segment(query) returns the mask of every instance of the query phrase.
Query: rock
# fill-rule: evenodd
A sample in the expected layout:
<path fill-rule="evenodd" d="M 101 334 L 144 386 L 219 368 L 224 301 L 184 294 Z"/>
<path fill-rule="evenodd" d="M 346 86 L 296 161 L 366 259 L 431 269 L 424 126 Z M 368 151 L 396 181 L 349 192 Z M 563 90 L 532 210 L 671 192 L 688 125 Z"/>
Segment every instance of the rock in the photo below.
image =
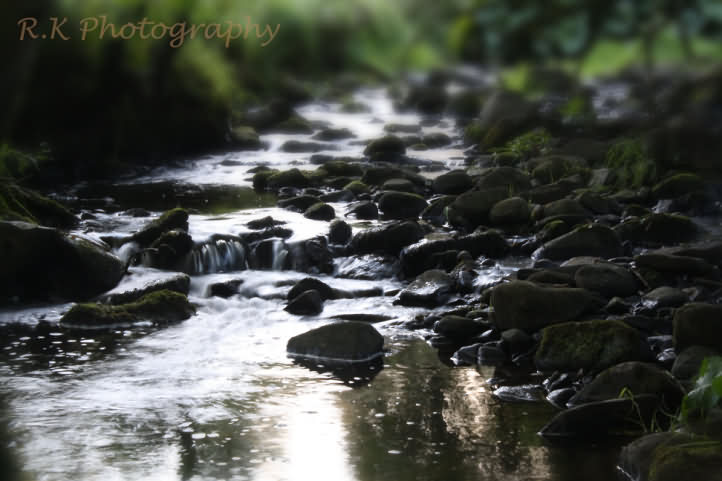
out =
<path fill-rule="evenodd" d="M 716 271 L 715 268 L 705 260 L 699 258 L 686 256 L 670 255 L 662 253 L 649 253 L 639 255 L 634 258 L 635 264 L 639 267 L 647 268 L 662 273 L 669 273 L 679 275 L 706 276 Z"/>
<path fill-rule="evenodd" d="M 625 362 L 608 368 L 595 377 L 593 381 L 585 386 L 567 402 L 569 407 L 587 403 L 619 398 L 623 390 L 634 396 L 645 394 L 657 396 L 665 411 L 672 413 L 678 411 L 685 393 L 683 388 L 679 383 L 670 373 L 651 364 L 638 362 Z"/>
<path fill-rule="evenodd" d="M 680 173 L 666 178 L 655 185 L 652 189 L 651 194 L 654 199 L 673 199 L 691 193 L 703 190 L 705 186 L 703 179 L 698 175 L 690 173 Z"/>
<path fill-rule="evenodd" d="M 422 219 L 436 226 L 440 226 L 446 223 L 446 218 L 445 214 L 446 208 L 449 205 L 455 200 L 455 196 L 449 196 L 440 197 L 430 200 L 428 207 L 422 211 L 421 216 Z"/>
<path fill-rule="evenodd" d="M 60 318 L 60 326 L 80 328 L 103 328 L 120 325 L 126 325 L 144 321 L 165 324 L 176 322 L 187 319 L 195 313 L 195 309 L 189 302 L 185 295 L 167 290 L 162 290 L 146 294 L 135 302 L 119 305 L 83 304 L 76 304 Z"/>
<path fill-rule="evenodd" d="M 367 168 L 361 180 L 365 184 L 379 186 L 390 179 L 397 178 L 404 178 L 409 180 L 419 187 L 424 187 L 427 179 L 411 171 L 393 166 L 389 164 L 382 164 L 376 166 Z"/>
<path fill-rule="evenodd" d="M 538 204 L 544 204 L 561 199 L 572 193 L 578 186 L 577 184 L 569 179 L 562 179 L 554 183 L 535 187 L 524 194 L 524 195 L 530 202 Z"/>
<path fill-rule="evenodd" d="M 645 306 L 654 309 L 669 307 L 678 307 L 687 302 L 688 301 L 688 297 L 686 293 L 680 289 L 667 286 L 661 286 L 645 294 L 642 298 Z"/>
<path fill-rule="evenodd" d="M 447 195 L 456 195 L 461 194 L 472 188 L 473 184 L 471 177 L 464 170 L 453 170 L 435 178 L 432 184 L 433 190 L 437 193 Z"/>
<path fill-rule="evenodd" d="M 302 188 L 307 187 L 311 184 L 309 180 L 297 167 L 290 170 L 274 173 L 267 178 L 267 186 L 271 189 L 276 190 L 282 187 L 289 187 Z"/>
<path fill-rule="evenodd" d="M 666 249 L 670 255 L 701 258 L 711 264 L 719 266 L 722 266 L 722 242 L 713 240 L 709 240 L 693 244 L 679 247 Z"/>
<path fill-rule="evenodd" d="M 314 142 L 307 142 L 296 140 L 288 140 L 281 145 L 280 150 L 284 152 L 291 153 L 311 153 L 318 152 L 325 149 L 324 145 Z"/>
<path fill-rule="evenodd" d="M 623 398 L 589 403 L 574 407 L 559 413 L 546 425 L 538 433 L 546 438 L 565 439 L 572 439 L 577 438 L 591 440 L 597 440 L 613 437 L 627 436 L 635 434 L 643 434 L 652 423 L 654 417 L 657 412 L 658 402 L 656 396 L 640 395 L 633 399 Z"/>
<path fill-rule="evenodd" d="M 453 315 L 449 315 L 443 317 L 434 324 L 434 332 L 454 340 L 466 340 L 484 332 L 488 327 L 476 321 L 465 317 Z"/>
<path fill-rule="evenodd" d="M 168 290 L 187 295 L 190 288 L 190 277 L 185 274 L 177 274 L 166 278 L 150 282 L 139 288 L 121 292 L 111 292 L 101 297 L 99 301 L 115 305 L 126 304 L 134 302 L 147 294 L 163 290 Z"/>
<path fill-rule="evenodd" d="M 209 285 L 207 291 L 209 297 L 217 297 L 228 298 L 232 296 L 237 294 L 240 286 L 244 282 L 240 279 L 234 279 L 221 282 L 217 282 Z"/>
<path fill-rule="evenodd" d="M 508 350 L 513 355 L 523 353 L 530 349 L 534 342 L 531 336 L 521 329 L 514 328 L 505 330 L 501 334 L 501 338 Z"/>
<path fill-rule="evenodd" d="M 718 305 L 699 303 L 690 303 L 676 310 L 673 323 L 676 348 L 678 352 L 695 345 L 708 347 L 722 352 L 722 305 Z"/>
<path fill-rule="evenodd" d="M 10 182 L 3 178 L 0 182 L 0 220 L 20 221 L 40 224 L 46 226 L 60 228 L 68 228 L 77 224 L 77 219 L 69 210 L 59 203 L 36 192 Z M 2 160 L 7 162 L 7 156 Z M 7 163 L 3 164 L 7 169 Z"/>
<path fill-rule="evenodd" d="M 384 126 L 384 131 L 390 133 L 405 133 L 410 134 L 417 133 L 421 132 L 422 128 L 421 125 L 415 124 L 407 124 L 391 123 Z"/>
<path fill-rule="evenodd" d="M 347 139 L 356 137 L 349 129 L 343 128 L 325 128 L 320 131 L 311 137 L 315 140 L 328 141 L 335 141 Z"/>
<path fill-rule="evenodd" d="M 616 296 L 627 297 L 637 293 L 637 281 L 633 274 L 623 267 L 609 263 L 595 263 L 581 266 L 575 273 L 574 280 L 578 287 L 597 292 L 608 298 Z"/>
<path fill-rule="evenodd" d="M 185 209 L 176 208 L 166 212 L 156 219 L 151 222 L 141 230 L 133 235 L 129 240 L 137 243 L 142 247 L 147 247 L 157 239 L 164 233 L 173 230 L 177 230 L 188 231 L 188 213 Z"/>
<path fill-rule="evenodd" d="M 477 343 L 470 345 L 459 348 L 451 357 L 451 360 L 457 365 L 476 365 L 478 361 L 478 354 L 479 348 L 483 345 L 480 343 Z"/>
<path fill-rule="evenodd" d="M 307 291 L 312 290 L 317 291 L 323 301 L 335 299 L 337 298 L 333 288 L 316 278 L 308 277 L 296 282 L 287 295 L 287 300 L 291 301 Z"/>
<path fill-rule="evenodd" d="M 507 362 L 508 358 L 506 352 L 497 344 L 499 343 L 486 343 L 480 346 L 477 353 L 478 360 L 478 364 L 483 365 L 501 365 Z"/>
<path fill-rule="evenodd" d="M 456 227 L 461 227 L 472 230 L 478 226 L 489 223 L 489 214 L 492 208 L 495 204 L 508 197 L 508 190 L 501 187 L 484 190 L 471 190 L 458 196 L 447 208 L 447 217 L 450 224 Z"/>
<path fill-rule="evenodd" d="M 285 224 L 285 221 L 278 221 L 269 216 L 261 218 L 252 220 L 246 223 L 246 225 L 249 229 L 256 230 L 260 230 L 277 226 Z"/>
<path fill-rule="evenodd" d="M 447 103 L 447 95 L 443 86 L 431 85 L 414 85 L 404 100 L 404 105 L 417 110 L 421 113 L 427 115 L 437 115 L 442 113 Z"/>
<path fill-rule="evenodd" d="M 489 169 L 482 174 L 477 182 L 477 188 L 481 190 L 500 188 L 504 189 L 507 197 L 513 196 L 525 192 L 531 188 L 531 181 L 528 175 L 519 169 L 506 166 L 508 167 L 500 167 Z"/>
<path fill-rule="evenodd" d="M 544 393 L 541 386 L 533 384 L 528 385 L 514 386 L 503 386 L 498 388 L 493 391 L 492 395 L 496 398 L 502 401 L 516 403 L 540 402 L 544 400 Z"/>
<path fill-rule="evenodd" d="M 383 253 L 391 255 L 398 255 L 403 248 L 419 241 L 424 235 L 423 229 L 415 222 L 409 221 L 403 222 L 395 222 L 379 228 L 369 229 L 358 233 L 352 238 L 351 245 L 352 251 L 358 254 Z"/>
<path fill-rule="evenodd" d="M 494 308 L 493 322 L 501 331 L 516 328 L 529 332 L 533 332 L 554 323 L 566 322 L 578 318 L 585 313 L 594 311 L 602 306 L 604 302 L 592 293 L 583 289 L 543 287 L 527 281 L 514 281 L 496 286 L 491 292 L 491 304 Z"/>
<path fill-rule="evenodd" d="M 373 202 L 369 201 L 362 201 L 351 206 L 347 212 L 347 215 L 354 215 L 357 219 L 362 220 L 372 220 L 378 218 L 379 214 L 377 206 Z"/>
<path fill-rule="evenodd" d="M 308 219 L 324 221 L 329 221 L 335 218 L 335 211 L 331 205 L 321 202 L 313 205 L 306 210 L 303 215 Z"/>
<path fill-rule="evenodd" d="M 496 203 L 492 208 L 489 214 L 489 219 L 492 224 L 497 225 L 519 225 L 529 223 L 531 213 L 529 205 L 527 201 L 520 197 L 513 197 Z"/>
<path fill-rule="evenodd" d="M 565 409 L 568 401 L 577 391 L 573 388 L 559 388 L 553 390 L 549 392 L 546 398 L 551 404 L 561 409 Z"/>
<path fill-rule="evenodd" d="M 577 157 L 553 155 L 554 156 L 547 156 L 534 159 L 536 166 L 532 172 L 532 177 L 542 184 L 548 184 L 556 181 L 569 175 L 577 172 L 586 167 L 585 162 L 581 159 Z"/>
<path fill-rule="evenodd" d="M 282 208 L 287 209 L 294 211 L 301 212 L 305 212 L 308 208 L 321 202 L 318 197 L 309 195 L 301 195 L 279 200 L 277 205 Z"/>
<path fill-rule="evenodd" d="M 674 481 L 684 479 L 689 479 L 711 481 L 718 481 L 722 479 L 722 444 L 714 442 L 707 438 L 678 432 L 661 432 L 643 436 L 623 448 L 620 457 L 619 468 L 628 478 L 637 481 Z"/>
<path fill-rule="evenodd" d="M 442 305 L 448 300 L 452 291 L 454 282 L 452 278 L 442 270 L 429 270 L 420 275 L 404 289 L 401 292 L 398 301 L 399 304 L 407 306 L 417 306 L 434 307 Z"/>
<path fill-rule="evenodd" d="M 332 221 L 330 225 L 328 237 L 331 244 L 345 245 L 351 239 L 352 233 L 352 229 L 344 220 L 337 219 Z"/>
<path fill-rule="evenodd" d="M 342 158 L 333 158 L 324 162 L 320 168 L 324 170 L 329 176 L 338 177 L 360 177 L 363 175 L 364 171 L 362 167 L 359 163 L 342 160 Z"/>
<path fill-rule="evenodd" d="M 400 138 L 394 135 L 388 135 L 381 138 L 375 139 L 368 144 L 364 150 L 364 155 L 368 156 L 374 161 L 389 161 L 391 162 L 400 160 L 404 156 L 406 149 L 404 143 Z"/>
<path fill-rule="evenodd" d="M 325 325 L 294 337 L 288 341 L 287 348 L 288 355 L 316 359 L 340 360 L 354 362 L 364 362 L 383 355 L 383 337 L 368 323 L 349 321 Z"/>
<path fill-rule="evenodd" d="M 618 225 L 613 229 L 618 233 L 622 240 L 639 243 L 661 244 L 668 245 L 692 240 L 698 235 L 699 230 L 693 222 L 687 217 L 676 214 L 657 214 L 653 213 L 645 216 L 641 219 L 629 219 Z"/>
<path fill-rule="evenodd" d="M 534 272 L 525 279 L 530 282 L 545 284 L 553 284 L 557 287 L 563 286 L 576 287 L 573 275 L 558 270 L 545 269 L 537 272 Z"/>
<path fill-rule="evenodd" d="M 619 315 L 629 313 L 632 308 L 632 305 L 626 302 L 622 298 L 618 297 L 612 297 L 609 302 L 604 309 L 607 313 Z"/>
<path fill-rule="evenodd" d="M 427 204 L 425 200 L 420 195 L 404 192 L 389 191 L 383 194 L 379 200 L 379 207 L 386 218 L 402 220 L 403 219 L 416 219 L 422 211 L 426 208 Z"/>
<path fill-rule="evenodd" d="M 541 242 L 548 242 L 567 233 L 571 231 L 572 227 L 566 222 L 562 220 L 554 220 L 544 224 L 543 228 L 538 232 L 537 237 Z"/>
<path fill-rule="evenodd" d="M 316 315 L 321 313 L 323 309 L 323 301 L 319 291 L 311 289 L 313 290 L 307 290 L 292 299 L 284 309 L 291 314 L 300 315 Z"/>
<path fill-rule="evenodd" d="M 257 150 L 262 148 L 263 146 L 261 142 L 260 137 L 254 128 L 249 126 L 238 126 L 231 129 L 231 143 L 233 148 L 241 150 Z"/>
<path fill-rule="evenodd" d="M 566 198 L 550 202 L 544 205 L 544 217 L 561 217 L 559 218 L 567 217 L 583 219 L 591 217 L 591 213 L 577 200 Z"/>
<path fill-rule="evenodd" d="M 678 353 L 671 370 L 672 375 L 677 379 L 684 381 L 690 381 L 698 376 L 702 362 L 705 358 L 719 355 L 719 352 L 711 348 L 703 346 L 689 346 Z"/>
<path fill-rule="evenodd" d="M 568 233 L 547 242 L 534 253 L 534 257 L 555 260 L 564 260 L 579 256 L 591 256 L 605 258 L 621 257 L 624 252 L 619 236 L 610 228 L 597 224 L 591 224 L 579 227 Z"/>
<path fill-rule="evenodd" d="M 85 300 L 115 287 L 125 273 L 126 266 L 119 258 L 107 250 L 106 246 L 72 234 L 65 234 L 55 229 L 22 222 L 12 222 L 0 221 L 0 242 L 3 254 L 3 266 L 0 274 L 0 304 L 4 300 L 43 300 L 55 298 L 71 300 Z"/>
<path fill-rule="evenodd" d="M 407 179 L 392 178 L 384 182 L 381 189 L 385 191 L 393 191 L 411 193 L 416 193 L 416 186 L 412 182 Z"/>
<path fill-rule="evenodd" d="M 584 208 L 598 215 L 615 214 L 621 213 L 621 206 L 614 200 L 600 195 L 594 192 L 588 190 L 580 194 L 577 199 Z"/>
<path fill-rule="evenodd" d="M 172 269 L 177 266 L 194 247 L 194 243 L 191 237 L 187 232 L 178 230 L 171 230 L 164 233 L 150 245 L 150 265 L 163 269 Z"/>
<path fill-rule="evenodd" d="M 619 363 L 629 361 L 646 361 L 651 359 L 651 352 L 644 338 L 634 329 L 619 321 L 613 320 L 599 320 L 595 321 L 573 322 L 553 325 L 545 328 L 542 333 L 542 339 L 535 356 L 535 364 L 540 371 L 571 371 L 582 369 L 593 371 L 604 369 Z"/>
<path fill-rule="evenodd" d="M 521 95 L 507 91 L 499 90 L 491 95 L 483 105 L 477 127 L 481 136 L 481 147 L 485 149 L 498 146 L 529 129 L 537 118 L 536 107 L 533 103 L 525 99 Z"/>

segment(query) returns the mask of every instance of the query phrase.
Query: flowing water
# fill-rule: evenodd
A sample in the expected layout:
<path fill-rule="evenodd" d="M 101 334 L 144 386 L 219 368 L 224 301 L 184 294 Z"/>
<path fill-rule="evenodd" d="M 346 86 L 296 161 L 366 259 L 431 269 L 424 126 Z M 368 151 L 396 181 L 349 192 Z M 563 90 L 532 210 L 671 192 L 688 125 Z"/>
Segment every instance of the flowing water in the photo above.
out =
<path fill-rule="evenodd" d="M 198 307 L 197 315 L 182 323 L 161 329 L 148 325 L 93 331 L 63 329 L 56 323 L 69 304 L 32 306 L 0 312 L 0 458 L 4 478 L 50 480 L 405 480 L 614 479 L 617 446 L 547 445 L 536 433 L 556 411 L 546 403 L 507 404 L 492 398 L 489 378 L 503 384 L 523 384 L 531 379 L 506 368 L 451 366 L 448 354 L 441 354 L 424 341 L 424 331 L 411 332 L 400 326 L 425 310 L 393 305 L 394 295 L 327 301 L 321 316 L 294 317 L 283 310 L 287 289 L 306 274 L 280 270 L 288 253 L 283 241 L 274 243 L 271 270 L 249 270 L 247 252 L 230 238 L 246 231 L 246 221 L 270 215 L 294 231 L 287 243 L 327 233 L 328 225 L 273 207 L 273 199 L 243 190 L 242 206 L 203 210 L 203 190 L 190 196 L 197 211 L 190 217 L 190 232 L 197 245 L 187 268 L 192 277 L 190 298 Z M 286 341 L 292 336 L 346 315 L 379 314 L 388 319 L 375 325 L 387 340 L 384 361 L 359 372 L 328 372 L 321 366 L 302 367 L 285 356 Z M 288 139 L 306 140 L 305 136 L 275 134 L 262 137 L 269 145 L 267 151 L 223 153 L 198 159 L 125 181 L 115 192 L 151 184 L 198 186 L 250 186 L 248 170 L 259 165 L 309 167 L 309 155 L 281 153 L 278 147 Z M 361 92 L 356 99 L 369 106 L 368 113 L 345 114 L 334 104 L 311 104 L 299 112 L 307 118 L 351 129 L 358 138 L 330 144 L 328 154 L 360 156 L 363 146 L 358 141 L 380 136 L 384 122 L 419 123 L 418 116 L 395 113 L 384 91 Z M 159 211 L 169 206 L 144 205 L 136 194 L 128 194 L 123 202 L 101 198 L 78 200 L 87 215 L 77 232 L 95 238 L 128 234 L 148 222 L 148 217 L 132 217 L 120 208 L 141 207 Z M 334 287 L 351 291 L 378 288 L 391 295 L 401 287 L 390 266 L 373 256 L 335 259 L 335 275 L 319 277 Z M 431 177 L 440 161 L 446 170 L 464 164 L 459 134 L 450 118 L 424 131 L 445 131 L 456 140 L 450 147 L 417 153 Z M 126 290 L 170 274 L 143 266 L 133 267 L 116 291 Z M 238 294 L 227 299 L 206 296 L 209 283 L 232 279 L 243 281 Z M 479 285 L 499 278 L 525 263 L 511 259 L 490 267 L 481 267 Z M 118 253 L 127 257 L 134 247 L 126 244 Z M 345 206 L 333 204 L 341 216 Z"/>

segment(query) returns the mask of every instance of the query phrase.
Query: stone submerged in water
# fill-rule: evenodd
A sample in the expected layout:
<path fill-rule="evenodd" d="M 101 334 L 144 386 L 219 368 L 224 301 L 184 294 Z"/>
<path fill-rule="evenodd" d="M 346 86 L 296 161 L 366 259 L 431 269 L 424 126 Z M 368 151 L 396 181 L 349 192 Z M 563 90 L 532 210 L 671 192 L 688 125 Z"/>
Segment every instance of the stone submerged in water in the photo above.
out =
<path fill-rule="evenodd" d="M 125 265 L 119 258 L 100 245 L 83 238 L 53 229 L 23 222 L 10 222 L 0 221 L 0 237 L 3 249 L 3 266 L 0 276 L 0 299 L 38 300 L 52 298 L 75 300 L 85 300 L 115 287 L 125 273 Z"/>
<path fill-rule="evenodd" d="M 66 327 L 89 328 L 102 328 L 120 325 L 127 325 L 143 321 L 147 321 L 159 324 L 167 324 L 187 319 L 195 313 L 195 309 L 186 296 L 177 292 L 166 290 L 162 290 L 146 294 L 135 302 L 119 305 L 83 304 L 75 304 L 60 320 L 60 324 Z"/>
<path fill-rule="evenodd" d="M 117 292 L 111 292 L 104 295 L 100 298 L 101 302 L 116 305 L 131 303 L 152 292 L 156 292 L 162 290 L 168 290 L 187 295 L 190 288 L 190 277 L 185 274 L 176 274 L 164 279 L 161 279 L 147 283 L 141 287 L 127 291 Z"/>
<path fill-rule="evenodd" d="M 567 322 L 578 318 L 585 313 L 594 311 L 604 305 L 604 301 L 589 291 L 577 288 L 561 288 L 543 287 L 528 281 L 514 281 L 494 287 L 491 294 L 491 304 L 494 308 L 493 319 L 494 324 L 501 330 L 516 328 L 529 332 L 535 331 L 554 323 Z"/>
<path fill-rule="evenodd" d="M 291 338 L 287 344 L 287 351 L 290 356 L 328 361 L 366 362 L 383 355 L 383 337 L 374 327 L 367 323 L 354 321 L 344 321 L 322 326 Z"/>
<path fill-rule="evenodd" d="M 442 305 L 448 300 L 452 292 L 454 283 L 452 278 L 442 270 L 435 269 L 427 271 L 420 275 L 404 289 L 400 293 L 397 303 L 406 306 L 419 306 L 434 307 Z"/>
<path fill-rule="evenodd" d="M 613 320 L 597 320 L 581 322 L 571 322 L 549 326 L 542 331 L 542 338 L 534 359 L 537 368 L 541 371 L 574 371 L 580 369 L 593 371 L 600 370 L 625 361 L 648 361 L 652 359 L 652 354 L 645 340 L 638 331 L 619 321 Z"/>

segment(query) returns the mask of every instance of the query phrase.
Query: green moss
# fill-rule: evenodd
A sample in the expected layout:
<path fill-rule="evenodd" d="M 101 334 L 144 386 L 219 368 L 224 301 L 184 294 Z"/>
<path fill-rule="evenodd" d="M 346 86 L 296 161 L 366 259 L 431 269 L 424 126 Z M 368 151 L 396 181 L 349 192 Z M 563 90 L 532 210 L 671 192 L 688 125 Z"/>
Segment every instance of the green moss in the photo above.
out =
<path fill-rule="evenodd" d="M 270 170 L 266 170 L 255 173 L 252 180 L 253 188 L 258 191 L 265 190 L 268 186 L 268 182 L 271 176 L 279 173 L 280 171 L 274 169 Z"/>
<path fill-rule="evenodd" d="M 297 168 L 294 168 L 289 170 L 272 173 L 267 179 L 267 184 L 270 189 L 277 189 L 283 187 L 292 187 L 301 188 L 309 186 L 311 183 L 309 178 Z"/>
<path fill-rule="evenodd" d="M 656 164 L 649 156 L 646 148 L 640 139 L 623 139 L 611 146 L 606 156 L 606 163 L 607 167 L 614 169 L 617 176 L 616 186 L 636 188 L 653 183 L 657 176 L 657 171 Z"/>
<path fill-rule="evenodd" d="M 359 180 L 355 180 L 347 184 L 343 189 L 350 191 L 355 195 L 359 196 L 358 195 L 370 192 L 369 191 L 369 186 Z"/>
<path fill-rule="evenodd" d="M 722 444 L 718 441 L 711 441 L 703 438 L 698 441 L 675 445 L 658 447 L 655 451 L 650 465 L 648 480 L 653 481 L 670 481 L 684 479 L 712 479 L 707 476 L 715 476 L 719 475 L 720 460 L 722 456 Z"/>
<path fill-rule="evenodd" d="M 478 121 L 474 121 L 467 125 L 464 131 L 464 140 L 465 144 L 469 145 L 476 144 L 480 143 L 484 138 L 485 130 L 482 126 Z"/>
<path fill-rule="evenodd" d="M 543 128 L 537 128 L 520 135 L 509 141 L 502 148 L 494 149 L 496 153 L 510 153 L 521 159 L 525 159 L 543 154 L 548 148 L 551 142 L 552 138 L 549 132 Z"/>
<path fill-rule="evenodd" d="M 0 220 L 21 221 L 55 227 L 69 227 L 75 224 L 76 218 L 69 210 L 57 202 L 33 191 L 14 184 L 0 181 Z"/>
<path fill-rule="evenodd" d="M 61 324 L 72 326 L 90 326 L 99 327 L 120 324 L 130 324 L 142 321 L 150 321 L 160 323 L 176 322 L 189 318 L 196 310 L 185 295 L 169 290 L 162 290 L 147 294 L 135 302 L 119 305 L 106 305 L 89 303 L 77 304 L 70 309 L 61 319 Z"/>

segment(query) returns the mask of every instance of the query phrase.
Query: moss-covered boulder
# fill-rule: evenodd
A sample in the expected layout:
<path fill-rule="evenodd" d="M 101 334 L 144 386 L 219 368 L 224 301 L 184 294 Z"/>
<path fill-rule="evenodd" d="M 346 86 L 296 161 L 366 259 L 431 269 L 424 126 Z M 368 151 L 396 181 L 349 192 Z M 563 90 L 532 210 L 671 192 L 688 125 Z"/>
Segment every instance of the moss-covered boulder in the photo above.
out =
<path fill-rule="evenodd" d="M 337 158 L 338 159 L 333 159 L 323 163 L 319 168 L 327 172 L 328 176 L 341 177 L 361 177 L 363 174 L 363 168 L 357 163 L 351 162 Z"/>
<path fill-rule="evenodd" d="M 57 230 L 23 222 L 10 222 L 0 221 L 0 244 L 3 254 L 3 267 L 0 272 L 0 302 L 15 299 L 23 301 L 53 299 L 84 300 L 115 287 L 125 273 L 125 264 L 104 246 L 81 237 L 63 233 Z"/>
<path fill-rule="evenodd" d="M 577 157 L 556 155 L 541 157 L 533 160 L 532 178 L 542 184 L 548 184 L 557 181 L 566 176 L 585 171 L 587 167 L 583 159 Z"/>
<path fill-rule="evenodd" d="M 398 255 L 403 248 L 419 241 L 424 235 L 424 231 L 416 222 L 410 221 L 403 222 L 395 222 L 379 228 L 369 229 L 358 233 L 352 238 L 351 245 L 352 251 L 357 254 L 362 254 L 379 253 L 393 255 Z"/>
<path fill-rule="evenodd" d="M 703 346 L 722 351 L 722 305 L 699 303 L 690 303 L 676 310 L 673 323 L 675 343 L 678 352 L 692 345 Z"/>
<path fill-rule="evenodd" d="M 326 203 L 321 202 L 313 205 L 306 209 L 303 215 L 308 219 L 325 221 L 329 221 L 335 218 L 335 211 L 332 206 Z"/>
<path fill-rule="evenodd" d="M 555 323 L 560 323 L 569 321 L 600 308 L 605 302 L 587 290 L 575 288 L 562 288 L 544 287 L 528 281 L 513 281 L 496 286 L 492 291 L 490 302 L 494 309 L 493 322 L 501 331 L 516 328 L 529 332 L 535 331 Z"/>
<path fill-rule="evenodd" d="M 143 247 L 147 247 L 155 241 L 164 233 L 173 230 L 187 231 L 189 227 L 188 222 L 188 212 L 184 209 L 176 208 L 166 212 L 156 219 L 152 221 L 138 232 L 133 235 L 130 240 L 137 243 Z"/>
<path fill-rule="evenodd" d="M 351 205 L 347 211 L 347 215 L 352 215 L 356 217 L 356 219 L 363 220 L 370 220 L 377 219 L 379 216 L 378 208 L 374 202 L 368 201 L 363 201 Z"/>
<path fill-rule="evenodd" d="M 373 140 L 364 148 L 364 155 L 369 157 L 374 161 L 398 161 L 403 157 L 406 151 L 405 145 L 402 139 L 394 135 L 386 135 L 386 136 Z"/>
<path fill-rule="evenodd" d="M 628 270 L 621 266 L 609 263 L 595 263 L 581 266 L 575 273 L 574 278 L 576 285 L 581 288 L 596 292 L 608 298 L 616 296 L 625 297 L 636 294 L 638 288 L 638 284 L 634 275 Z"/>
<path fill-rule="evenodd" d="M 393 166 L 389 164 L 382 164 L 367 168 L 361 179 L 362 182 L 370 186 L 381 186 L 385 182 L 394 178 L 403 178 L 409 180 L 419 187 L 424 188 L 427 182 L 424 177 L 410 170 Z"/>
<path fill-rule="evenodd" d="M 699 235 L 699 229 L 692 220 L 687 217 L 677 214 L 653 213 L 647 215 L 640 219 L 629 219 L 613 228 L 624 241 L 660 245 L 670 245 L 693 240 Z"/>
<path fill-rule="evenodd" d="M 448 221 L 451 225 L 472 230 L 478 226 L 490 223 L 489 214 L 494 205 L 510 196 L 509 191 L 502 187 L 495 188 L 480 190 L 472 190 L 460 195 L 447 207 L 446 212 Z"/>
<path fill-rule="evenodd" d="M 181 321 L 189 318 L 195 313 L 195 309 L 184 294 L 168 290 L 163 290 L 146 294 L 135 302 L 119 305 L 85 304 L 76 304 L 61 317 L 60 324 L 66 327 L 91 328 L 101 328 L 125 325 L 146 321 L 161 324 L 167 324 Z"/>
<path fill-rule="evenodd" d="M 322 326 L 291 338 L 287 344 L 287 351 L 290 356 L 295 357 L 336 361 L 357 362 L 365 362 L 383 355 L 383 338 L 374 327 L 367 323 L 355 321 L 345 321 Z"/>
<path fill-rule="evenodd" d="M 322 312 L 323 308 L 323 299 L 318 291 L 314 289 L 309 289 L 302 292 L 290 300 L 284 310 L 292 314 L 299 315 L 316 315 Z"/>
<path fill-rule="evenodd" d="M 638 331 L 619 321 L 613 320 L 593 320 L 595 321 L 573 322 L 552 325 L 542 330 L 542 339 L 534 359 L 537 368 L 542 371 L 575 371 L 579 369 L 594 371 L 601 370 L 622 362 L 631 361 L 649 361 L 652 355 L 646 341 Z"/>
<path fill-rule="evenodd" d="M 614 230 L 599 224 L 589 224 L 575 229 L 546 243 L 533 254 L 537 258 L 544 258 L 554 260 L 564 260 L 580 256 L 587 256 L 609 258 L 622 256 L 624 252 L 620 238 Z"/>
<path fill-rule="evenodd" d="M 676 379 L 667 371 L 659 368 L 652 364 L 639 362 L 624 362 L 611 367 L 598 374 L 591 383 L 586 385 L 568 401 L 567 405 L 571 406 L 617 398 L 624 392 L 635 396 L 646 394 L 657 396 L 667 412 L 676 412 L 680 407 L 685 391 Z"/>
<path fill-rule="evenodd" d="M 651 191 L 652 197 L 656 199 L 673 199 L 691 193 L 700 191 L 705 188 L 704 180 L 698 175 L 691 173 L 680 173 L 668 177 L 662 180 L 653 187 Z"/>
<path fill-rule="evenodd" d="M 309 178 L 297 168 L 293 168 L 285 171 L 274 173 L 267 178 L 267 187 L 276 190 L 285 187 L 303 188 L 311 185 Z"/>
<path fill-rule="evenodd" d="M 309 195 L 300 195 L 279 200 L 277 205 L 282 208 L 298 212 L 304 212 L 312 206 L 321 203 L 320 198 L 315 196 Z"/>
<path fill-rule="evenodd" d="M 379 199 L 378 206 L 386 218 L 393 219 L 416 219 L 423 210 L 427 207 L 427 203 L 422 196 L 413 193 L 393 191 L 387 191 Z"/>
<path fill-rule="evenodd" d="M 29 222 L 52 227 L 67 228 L 77 224 L 77 218 L 66 208 L 57 202 L 30 190 L 0 179 L 0 220 Z"/>
<path fill-rule="evenodd" d="M 527 174 L 521 170 L 513 167 L 504 166 L 486 170 L 480 176 L 477 182 L 477 187 L 481 190 L 500 188 L 506 189 L 507 197 L 519 194 L 528 190 L 531 188 L 531 180 Z"/>
<path fill-rule="evenodd" d="M 355 195 L 358 196 L 369 192 L 369 186 L 363 182 L 359 180 L 355 180 L 350 182 L 342 188 L 351 192 Z"/>
<path fill-rule="evenodd" d="M 527 201 L 520 197 L 513 197 L 496 203 L 489 212 L 489 221 L 494 225 L 521 225 L 529 222 L 531 214 L 531 210 Z"/>
<path fill-rule="evenodd" d="M 178 266 L 193 248 L 195 244 L 190 235 L 185 231 L 173 229 L 164 233 L 150 245 L 150 251 L 151 265 L 163 269 L 172 269 Z"/>
<path fill-rule="evenodd" d="M 100 299 L 101 302 L 109 304 L 118 305 L 131 303 L 136 301 L 147 294 L 163 290 L 168 290 L 187 295 L 190 289 L 190 277 L 185 274 L 175 274 L 168 277 L 152 281 L 138 287 L 122 289 L 122 284 L 115 289 L 103 295 Z"/>
<path fill-rule="evenodd" d="M 463 170 L 453 170 L 435 178 L 432 184 L 433 190 L 437 193 L 447 195 L 457 195 L 467 191 L 473 186 L 473 182 L 470 176 Z"/>
<path fill-rule="evenodd" d="M 249 126 L 239 126 L 232 128 L 230 134 L 232 147 L 241 150 L 257 150 L 262 148 L 260 137 L 254 128 Z"/>

